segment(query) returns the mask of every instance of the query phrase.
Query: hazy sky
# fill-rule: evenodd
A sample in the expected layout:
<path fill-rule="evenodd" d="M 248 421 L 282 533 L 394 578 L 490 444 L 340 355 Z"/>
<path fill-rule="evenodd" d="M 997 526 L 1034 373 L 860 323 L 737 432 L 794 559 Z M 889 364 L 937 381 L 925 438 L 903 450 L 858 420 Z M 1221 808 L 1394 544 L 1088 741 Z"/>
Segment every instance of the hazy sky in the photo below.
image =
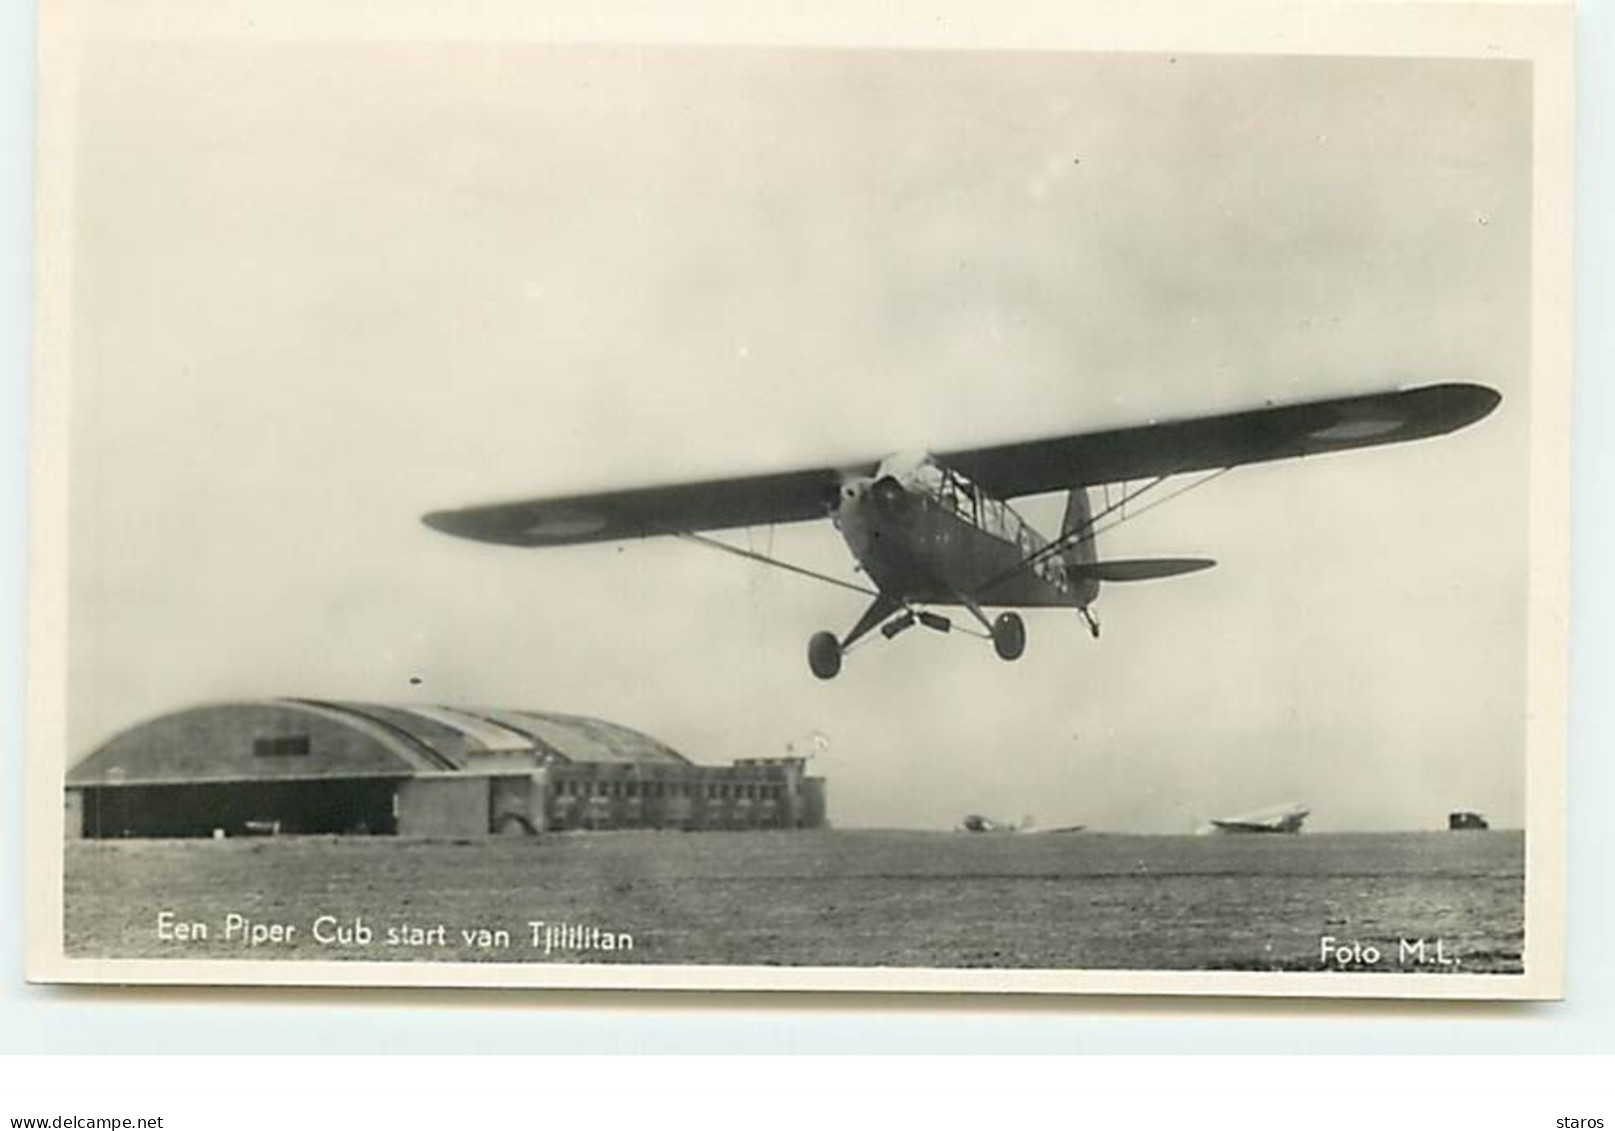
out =
<path fill-rule="evenodd" d="M 599 715 L 648 730 L 703 763 L 777 752 L 818 729 L 836 824 L 948 827 L 967 811 L 1140 831 L 1186 831 L 1205 817 L 1297 799 L 1320 829 L 1434 827 L 1456 806 L 1522 823 L 1530 166 L 1529 69 L 1507 62 L 867 51 L 123 43 L 90 60 L 78 98 L 71 501 L 70 761 L 122 726 L 205 699 L 278 695 L 520 706 Z M 1239 470 L 1103 539 L 1104 556 L 1204 554 L 1219 567 L 1184 579 L 1105 588 L 1096 643 L 1073 612 L 1029 613 L 1026 657 L 1005 665 L 985 642 L 918 631 L 859 650 L 832 684 L 808 674 L 807 636 L 857 619 L 860 597 L 674 541 L 534 552 L 455 541 L 420 526 L 423 511 L 500 499 L 944 449 L 1237 406 L 1443 380 L 1475 380 L 1503 390 L 1500 410 L 1469 431 L 1413 445 Z M 850 578 L 847 550 L 826 522 L 755 534 L 776 555 Z M 1048 531 L 1061 513 L 1053 498 L 1022 507 Z"/>

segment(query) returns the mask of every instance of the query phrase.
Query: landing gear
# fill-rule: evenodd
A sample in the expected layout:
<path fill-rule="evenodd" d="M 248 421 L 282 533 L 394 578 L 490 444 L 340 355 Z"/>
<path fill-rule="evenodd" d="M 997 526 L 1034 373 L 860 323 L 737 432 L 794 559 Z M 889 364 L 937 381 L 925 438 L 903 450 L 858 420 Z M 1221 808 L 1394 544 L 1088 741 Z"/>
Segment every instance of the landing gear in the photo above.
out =
<path fill-rule="evenodd" d="M 823 681 L 833 678 L 839 673 L 844 652 L 888 617 L 904 608 L 902 602 L 884 594 L 876 596 L 845 638 L 840 640 L 832 633 L 824 631 L 815 634 L 809 641 L 809 664 L 814 675 Z M 886 634 L 889 638 L 910 625 L 905 624 Z"/>
<path fill-rule="evenodd" d="M 995 650 L 1002 660 L 1011 661 L 1018 659 L 1024 652 L 1026 637 L 1024 622 L 1020 616 L 1013 612 L 1003 612 L 995 619 L 991 627 L 991 635 Z"/>
<path fill-rule="evenodd" d="M 907 606 L 900 600 L 883 594 L 876 597 L 844 639 L 831 632 L 822 630 L 809 638 L 808 658 L 811 671 L 819 680 L 831 680 L 839 674 L 847 650 L 877 627 L 888 641 L 918 624 L 937 632 L 952 632 L 953 624 L 948 618 L 932 612 Z M 1017 613 L 1008 610 L 989 622 L 984 611 L 972 601 L 965 600 L 966 606 L 985 629 L 999 657 L 1007 661 L 1017 660 L 1024 652 L 1026 637 L 1025 623 Z"/>
<path fill-rule="evenodd" d="M 822 631 L 813 635 L 809 642 L 808 654 L 810 667 L 814 675 L 821 680 L 833 679 L 841 669 L 843 649 L 836 636 L 829 631 Z"/>

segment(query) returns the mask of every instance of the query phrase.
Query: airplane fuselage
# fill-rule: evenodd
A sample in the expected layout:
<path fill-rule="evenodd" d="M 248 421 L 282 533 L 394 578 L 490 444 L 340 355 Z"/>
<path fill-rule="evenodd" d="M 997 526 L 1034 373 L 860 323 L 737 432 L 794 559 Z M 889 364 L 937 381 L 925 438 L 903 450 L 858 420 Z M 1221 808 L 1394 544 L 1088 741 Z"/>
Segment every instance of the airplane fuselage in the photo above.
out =
<path fill-rule="evenodd" d="M 989 606 L 1073 606 L 1079 604 L 1077 588 L 1069 581 L 1062 558 L 1050 553 L 1022 569 L 1023 564 L 1049 542 L 1007 504 L 929 460 L 898 457 L 883 464 L 875 476 L 845 483 L 832 519 L 854 557 L 883 594 L 916 604 L 959 605 L 972 601 Z"/>

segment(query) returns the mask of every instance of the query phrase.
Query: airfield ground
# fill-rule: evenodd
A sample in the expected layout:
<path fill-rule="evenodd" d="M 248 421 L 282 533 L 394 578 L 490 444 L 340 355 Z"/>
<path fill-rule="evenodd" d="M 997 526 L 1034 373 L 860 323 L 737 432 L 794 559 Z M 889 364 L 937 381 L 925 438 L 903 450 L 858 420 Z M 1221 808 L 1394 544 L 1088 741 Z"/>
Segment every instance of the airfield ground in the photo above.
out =
<path fill-rule="evenodd" d="M 65 944 L 68 957 L 366 960 L 957 967 L 1318 970 L 1321 935 L 1395 947 L 1398 937 L 1440 938 L 1463 972 L 1518 972 L 1523 942 L 1523 834 L 1510 832 L 1191 837 L 1055 834 L 1035 836 L 863 831 L 783 833 L 578 833 L 449 843 L 386 838 L 277 838 L 219 841 L 74 841 L 66 845 Z M 533 922 L 584 932 L 550 937 L 550 952 Z M 606 935 L 632 938 L 632 948 L 602 949 Z"/>

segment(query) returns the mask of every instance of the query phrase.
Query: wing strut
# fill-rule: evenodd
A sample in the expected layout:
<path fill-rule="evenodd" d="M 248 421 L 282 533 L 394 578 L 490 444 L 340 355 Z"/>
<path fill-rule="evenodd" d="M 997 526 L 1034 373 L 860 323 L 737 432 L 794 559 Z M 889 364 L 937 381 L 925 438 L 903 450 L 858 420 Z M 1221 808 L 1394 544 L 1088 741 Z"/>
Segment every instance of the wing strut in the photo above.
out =
<path fill-rule="evenodd" d="M 996 575 L 977 588 L 977 593 L 985 593 L 1009 578 L 1031 568 L 1084 537 L 1099 520 L 1124 507 L 1131 501 L 1153 489 L 1166 480 L 1170 472 L 1156 477 L 1143 487 L 1131 493 L 1124 492 L 1121 498 L 1107 505 L 1080 525 L 1061 534 L 1045 546 L 1024 557 L 1020 562 Z"/>
<path fill-rule="evenodd" d="M 1091 532 L 1095 535 L 1114 529 L 1161 505 L 1209 483 L 1237 466 L 1232 464 L 1217 469 L 1155 500 L 1138 510 L 1121 517 L 1100 530 L 1096 529 L 1099 522 L 1160 485 L 1175 473 L 1169 472 L 1157 476 L 1135 491 L 1124 491 L 1118 499 L 1108 502 L 1102 509 L 1074 528 L 1064 531 L 1047 545 L 1022 559 L 1019 563 L 995 576 L 976 590 L 978 594 L 985 593 L 1006 580 L 1060 552 L 1068 546 L 1088 536 Z"/>
<path fill-rule="evenodd" d="M 753 551 L 735 546 L 714 538 L 692 532 L 669 530 L 665 532 L 690 542 L 817 580 L 833 586 L 853 591 L 871 597 L 879 596 L 876 590 L 824 574 Z"/>
<path fill-rule="evenodd" d="M 1124 515 L 1116 521 L 1095 532 L 1095 536 L 1107 532 L 1139 517 L 1151 510 L 1203 486 L 1232 470 L 1238 465 L 1230 465 L 1215 470 L 1190 483 L 1151 502 L 1133 513 Z M 1096 516 L 1087 525 L 1091 527 L 1105 513 L 1101 511 L 1101 515 Z M 1132 497 L 1137 498 L 1137 492 Z"/>

